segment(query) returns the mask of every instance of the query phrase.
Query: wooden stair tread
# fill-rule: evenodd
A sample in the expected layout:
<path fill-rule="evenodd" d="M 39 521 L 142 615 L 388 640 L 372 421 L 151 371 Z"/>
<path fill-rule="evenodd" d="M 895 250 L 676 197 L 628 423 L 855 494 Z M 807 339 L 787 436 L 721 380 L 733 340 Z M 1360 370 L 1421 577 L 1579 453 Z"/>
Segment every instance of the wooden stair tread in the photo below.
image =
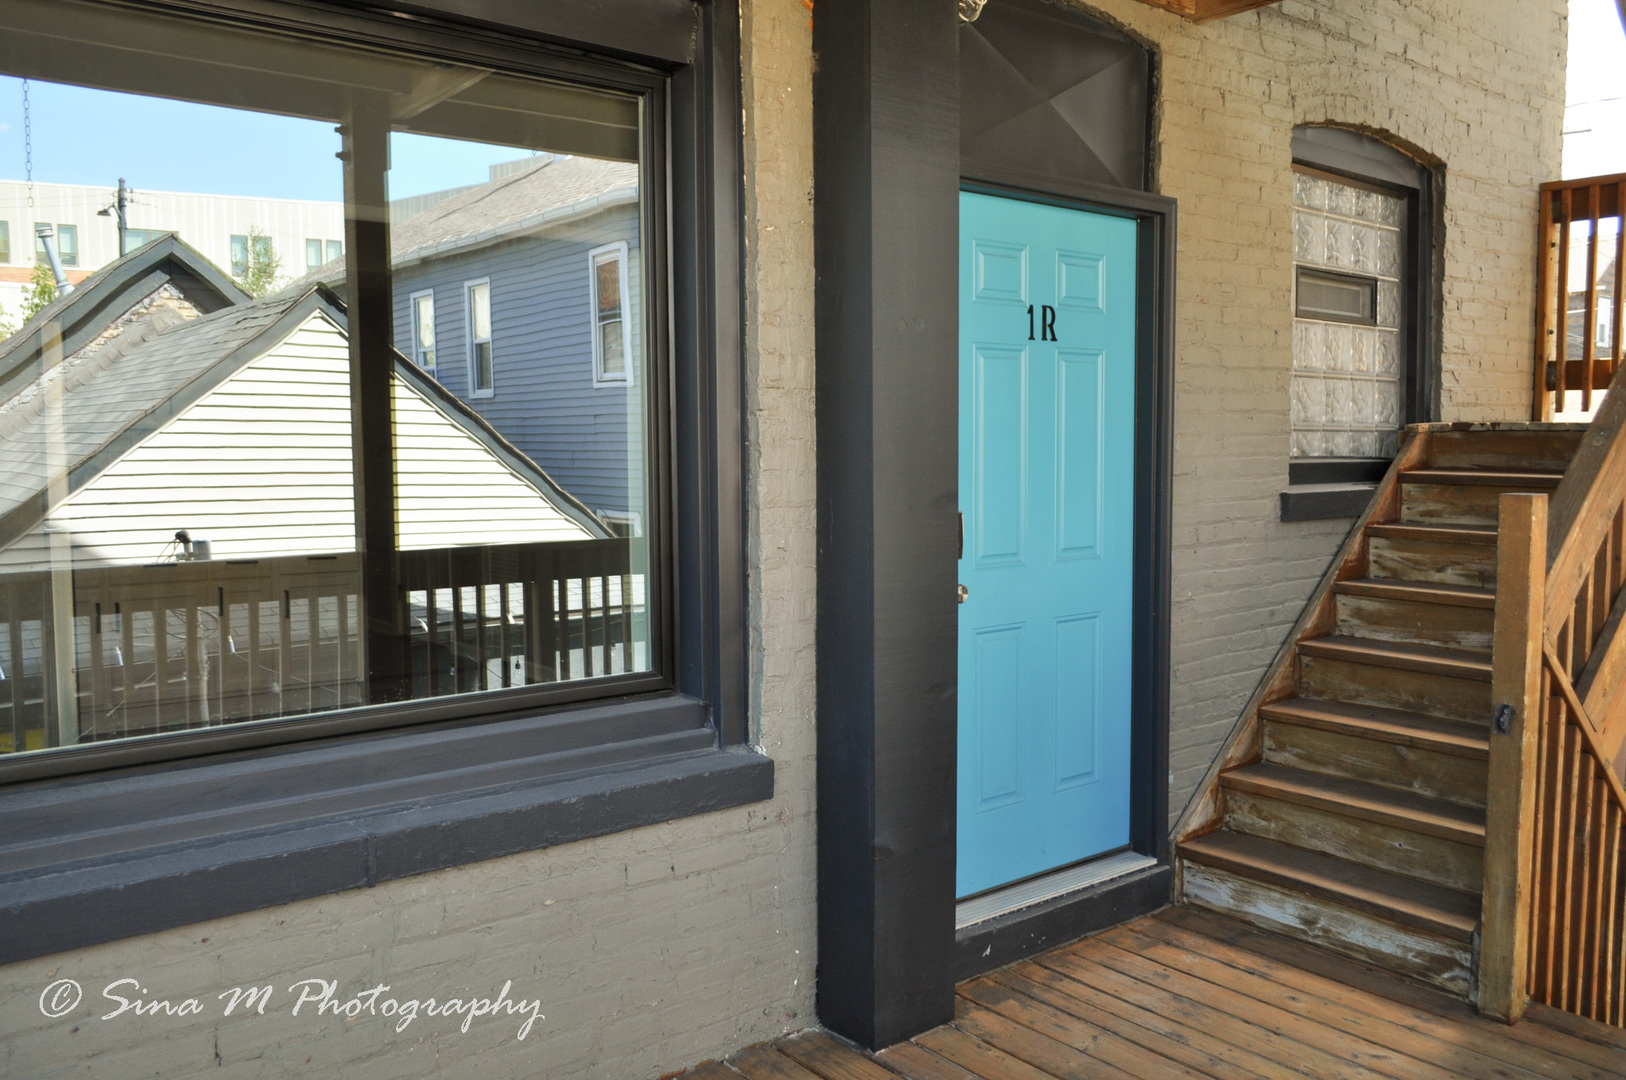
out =
<path fill-rule="evenodd" d="M 1337 593 L 1346 595 L 1494 610 L 1495 602 L 1495 590 L 1467 586 L 1429 582 L 1415 582 L 1378 578 L 1362 578 L 1336 582 L 1333 589 Z"/>
<path fill-rule="evenodd" d="M 1473 730 L 1460 723 L 1439 720 L 1418 714 L 1375 707 L 1295 697 L 1260 707 L 1260 715 L 1270 721 L 1320 729 L 1477 760 L 1488 760 L 1488 734 Z"/>
<path fill-rule="evenodd" d="M 1388 825 L 1473 846 L 1485 845 L 1485 810 L 1429 796 L 1342 777 L 1261 763 L 1228 771 L 1221 776 L 1222 786 L 1333 812 L 1348 817 Z"/>
<path fill-rule="evenodd" d="M 1540 490 L 1551 490 L 1557 487 L 1564 474 L 1560 471 L 1521 471 L 1482 469 L 1429 468 L 1402 471 L 1399 476 L 1400 483 L 1415 483 L 1488 486 L 1515 488 L 1531 487 Z"/>
<path fill-rule="evenodd" d="M 1471 944 L 1479 917 L 1480 897 L 1273 841 L 1223 830 L 1180 843 L 1181 857 L 1229 872 L 1289 888 L 1436 935 Z"/>
<path fill-rule="evenodd" d="M 1368 525 L 1367 536 L 1434 542 L 1466 544 L 1495 547 L 1497 543 L 1497 530 L 1493 528 L 1483 528 L 1461 525 L 1431 525 L 1395 522 Z"/>
<path fill-rule="evenodd" d="M 1492 669 L 1489 655 L 1485 653 L 1425 645 L 1335 635 L 1328 637 L 1301 641 L 1297 647 L 1302 654 L 1371 665 L 1403 669 L 1432 674 L 1486 682 L 1490 682 Z"/>

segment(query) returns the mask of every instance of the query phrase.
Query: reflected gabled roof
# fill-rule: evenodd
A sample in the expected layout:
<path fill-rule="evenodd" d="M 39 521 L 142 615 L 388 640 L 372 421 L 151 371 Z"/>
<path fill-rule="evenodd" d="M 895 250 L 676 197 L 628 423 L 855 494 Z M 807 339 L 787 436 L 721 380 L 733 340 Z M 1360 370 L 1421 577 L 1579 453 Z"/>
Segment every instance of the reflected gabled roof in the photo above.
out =
<path fill-rule="evenodd" d="M 0 403 L 0 446 L 5 448 L 6 468 L 0 471 L 0 549 L 41 521 L 52 505 L 68 497 L 203 396 L 296 331 L 314 313 L 319 311 L 341 328 L 348 326 L 344 304 L 327 287 L 315 286 L 298 293 L 287 291 L 188 320 L 147 338 L 118 339 L 45 369 Z M 442 413 L 478 439 L 548 498 L 560 511 L 600 538 L 610 535 L 595 514 L 557 484 L 466 405 L 397 352 L 394 373 L 439 406 Z M 67 482 L 52 493 L 53 480 Z"/>
<path fill-rule="evenodd" d="M 483 245 L 597 211 L 608 206 L 637 203 L 639 170 L 637 163 L 578 157 L 542 157 L 530 166 L 450 196 L 391 228 L 391 262 L 397 266 L 454 250 Z"/>
<path fill-rule="evenodd" d="M 245 303 L 249 296 L 201 254 L 169 232 L 93 273 L 39 311 L 12 336 L 0 342 L 0 402 L 7 401 L 40 372 L 48 343 L 40 332 L 54 322 L 61 330 L 60 355 L 71 357 L 166 285 L 176 289 L 196 310 L 207 313 Z"/>

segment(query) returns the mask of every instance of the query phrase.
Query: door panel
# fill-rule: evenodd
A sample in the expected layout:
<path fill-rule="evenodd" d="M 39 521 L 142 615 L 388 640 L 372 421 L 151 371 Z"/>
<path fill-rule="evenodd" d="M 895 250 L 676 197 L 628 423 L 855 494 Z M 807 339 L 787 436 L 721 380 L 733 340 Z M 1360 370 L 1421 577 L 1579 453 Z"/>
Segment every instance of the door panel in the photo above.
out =
<path fill-rule="evenodd" d="M 960 608 L 958 894 L 970 895 L 1128 845 L 1131 672 L 1132 655 L 1135 224 L 1127 219 L 967 192 L 961 198 L 960 480 L 966 541 L 959 572 L 970 593 Z"/>

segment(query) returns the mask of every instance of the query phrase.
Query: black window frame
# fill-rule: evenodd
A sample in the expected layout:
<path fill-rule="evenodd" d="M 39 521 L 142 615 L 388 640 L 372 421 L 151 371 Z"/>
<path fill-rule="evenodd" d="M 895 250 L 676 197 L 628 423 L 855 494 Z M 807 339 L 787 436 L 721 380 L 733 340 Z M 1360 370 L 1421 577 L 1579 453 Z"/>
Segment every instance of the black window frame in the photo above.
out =
<path fill-rule="evenodd" d="M 666 671 L 646 679 L 551 685 L 542 694 L 460 698 L 383 703 L 342 714 L 214 729 L 196 757 L 179 758 L 164 737 L 94 748 L 70 776 L 26 754 L 0 771 L 0 811 L 19 824 L 0 845 L 0 908 L 11 931 L 0 942 L 2 963 L 772 797 L 773 762 L 748 744 L 742 363 L 743 297 L 739 23 L 732 0 L 696 5 L 684 0 L 567 0 L 522 11 L 472 0 L 425 0 L 368 9 L 302 0 L 98 0 L 104 7 L 189 17 L 349 43 L 401 49 L 508 71 L 655 89 L 662 105 L 646 123 L 667 189 L 641 265 L 667 321 L 650 320 L 651 389 L 662 403 L 649 431 L 654 459 L 667 478 L 649 512 L 668 525 L 652 539 L 670 575 Z M 0 63 L 12 71 L 22 54 L 0 47 Z M 389 319 L 388 289 L 372 319 Z M 306 795 L 289 807 L 289 783 Z M 118 828 L 107 828 L 110 807 L 118 807 Z M 365 284 L 351 302 L 366 308 Z"/>
<path fill-rule="evenodd" d="M 1432 166 L 1366 133 L 1329 125 L 1303 125 L 1293 130 L 1292 170 L 1403 199 L 1401 291 L 1402 310 L 1400 324 L 1404 369 L 1401 381 L 1401 424 L 1434 422 L 1440 417 L 1440 358 L 1438 330 L 1442 300 L 1437 239 L 1443 234 L 1438 218 L 1444 179 L 1443 166 Z M 1280 518 L 1283 522 L 1359 516 L 1365 509 L 1373 486 L 1387 470 L 1389 458 L 1295 458 L 1288 457 L 1288 487 L 1280 493 Z M 1295 258 L 1295 310 L 1298 264 Z"/>

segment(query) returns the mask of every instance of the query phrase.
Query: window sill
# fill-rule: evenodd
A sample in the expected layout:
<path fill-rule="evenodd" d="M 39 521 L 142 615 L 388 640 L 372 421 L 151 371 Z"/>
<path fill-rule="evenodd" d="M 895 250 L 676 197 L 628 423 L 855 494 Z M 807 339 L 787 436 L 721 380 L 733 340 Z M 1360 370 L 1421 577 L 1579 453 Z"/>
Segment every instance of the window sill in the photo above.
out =
<path fill-rule="evenodd" d="M 0 844 L 0 919 L 9 929 L 0 939 L 2 964 L 767 799 L 773 792 L 772 759 L 744 747 L 719 748 L 701 702 L 665 697 L 478 724 L 389 732 L 273 751 L 26 785 L 0 793 L 0 815 L 14 840 Z"/>
<path fill-rule="evenodd" d="M 1280 493 L 1280 520 L 1284 522 L 1359 517 L 1366 509 L 1378 485 L 1371 483 L 1327 483 L 1291 485 Z"/>

